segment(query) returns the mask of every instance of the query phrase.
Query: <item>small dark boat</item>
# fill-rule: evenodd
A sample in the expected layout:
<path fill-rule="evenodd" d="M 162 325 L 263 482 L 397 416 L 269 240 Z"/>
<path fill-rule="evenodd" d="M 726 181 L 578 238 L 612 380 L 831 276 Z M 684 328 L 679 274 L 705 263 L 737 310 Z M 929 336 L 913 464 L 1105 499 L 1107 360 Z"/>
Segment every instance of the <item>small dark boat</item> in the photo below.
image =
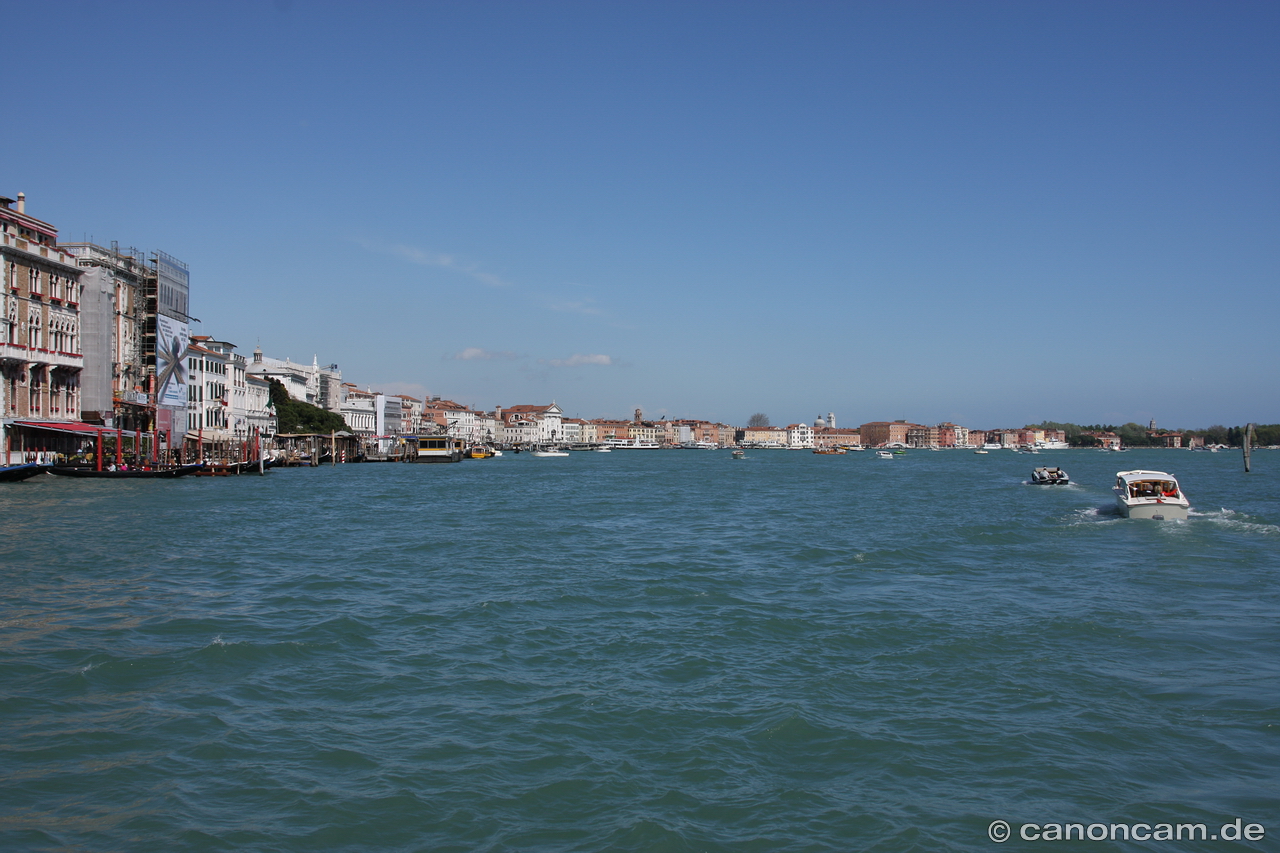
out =
<path fill-rule="evenodd" d="M 28 479 L 49 470 L 51 466 L 35 463 L 28 463 L 17 465 L 0 467 L 0 482 L 15 482 Z"/>
<path fill-rule="evenodd" d="M 1033 470 L 1031 483 L 1038 485 L 1068 485 L 1070 481 L 1066 472 L 1057 467 L 1049 467 L 1039 467 Z"/>
<path fill-rule="evenodd" d="M 50 473 L 60 476 L 87 478 L 127 479 L 156 478 L 174 478 L 194 474 L 203 467 L 203 462 L 171 468 L 156 469 L 104 470 L 98 470 L 87 467 L 63 466 L 53 466 L 49 469 Z"/>

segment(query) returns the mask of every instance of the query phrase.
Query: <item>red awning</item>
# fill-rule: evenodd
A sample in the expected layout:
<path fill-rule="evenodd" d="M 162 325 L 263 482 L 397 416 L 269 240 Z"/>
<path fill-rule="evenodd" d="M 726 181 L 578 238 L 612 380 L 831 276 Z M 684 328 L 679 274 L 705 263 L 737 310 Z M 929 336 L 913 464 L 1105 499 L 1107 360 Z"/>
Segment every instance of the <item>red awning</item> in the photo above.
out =
<path fill-rule="evenodd" d="M 48 422 L 12 421 L 11 426 L 43 430 L 68 434 L 87 436 L 96 435 L 97 431 L 115 432 L 115 429 L 106 427 L 78 422 Z"/>

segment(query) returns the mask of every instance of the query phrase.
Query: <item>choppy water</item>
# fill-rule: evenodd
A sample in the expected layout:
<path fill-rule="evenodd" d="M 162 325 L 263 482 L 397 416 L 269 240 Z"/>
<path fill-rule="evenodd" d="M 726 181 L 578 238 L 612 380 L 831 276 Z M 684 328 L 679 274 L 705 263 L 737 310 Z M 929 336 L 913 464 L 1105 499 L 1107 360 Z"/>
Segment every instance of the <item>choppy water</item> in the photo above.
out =
<path fill-rule="evenodd" d="M 1265 842 L 1155 844 L 1166 849 L 1273 849 L 1280 832 L 1280 453 L 1257 452 L 1246 476 L 1237 453 L 1059 451 L 1034 455 L 913 452 L 892 461 L 791 452 L 630 451 L 539 460 L 523 455 L 451 466 L 351 465 L 232 479 L 102 482 L 52 478 L 0 487 L 0 848 L 7 850 L 841 851 L 992 850 L 988 824 L 1204 822 L 1213 829 L 1238 817 L 1266 826 Z M 1154 467 L 1178 474 L 1195 507 L 1188 523 L 1131 521 L 1114 514 L 1109 487 L 1118 468 Z M 1061 464 L 1077 483 L 1067 488 L 1025 485 L 1034 464 Z M 1152 843 L 1084 843 L 1088 849 L 1148 850 Z"/>

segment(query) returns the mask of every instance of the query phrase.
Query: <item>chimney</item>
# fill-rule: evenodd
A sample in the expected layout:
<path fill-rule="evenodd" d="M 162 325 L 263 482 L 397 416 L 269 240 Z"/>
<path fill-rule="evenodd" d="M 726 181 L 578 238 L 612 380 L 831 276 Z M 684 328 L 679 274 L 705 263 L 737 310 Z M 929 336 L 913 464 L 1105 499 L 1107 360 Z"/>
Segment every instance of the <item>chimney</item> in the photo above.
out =
<path fill-rule="evenodd" d="M 25 213 L 25 195 L 22 191 L 17 194 L 17 212 L 21 214 Z"/>

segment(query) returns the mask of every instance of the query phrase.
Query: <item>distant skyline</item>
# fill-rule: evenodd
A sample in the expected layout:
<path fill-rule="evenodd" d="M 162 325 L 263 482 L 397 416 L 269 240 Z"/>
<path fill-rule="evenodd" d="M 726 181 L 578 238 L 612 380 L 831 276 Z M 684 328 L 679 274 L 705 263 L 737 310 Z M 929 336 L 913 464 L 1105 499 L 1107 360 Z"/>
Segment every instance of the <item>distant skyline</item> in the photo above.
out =
<path fill-rule="evenodd" d="M 742 425 L 756 411 L 783 425 L 834 411 L 840 426 L 895 419 L 994 428 L 1051 420 L 1186 428 L 1280 422 L 1280 382 L 1271 363 L 1280 309 L 1280 5 L 1268 2 L 1189 3 L 517 2 L 347 4 L 306 0 L 196 4 L 53 2 L 5 6 L 11 94 L 2 195 L 27 194 L 27 213 L 58 226 L 61 238 L 165 251 L 191 266 L 193 331 L 302 362 L 338 363 L 346 381 L 395 393 L 441 396 L 485 408 L 555 401 L 572 417 L 698 417 Z"/>

